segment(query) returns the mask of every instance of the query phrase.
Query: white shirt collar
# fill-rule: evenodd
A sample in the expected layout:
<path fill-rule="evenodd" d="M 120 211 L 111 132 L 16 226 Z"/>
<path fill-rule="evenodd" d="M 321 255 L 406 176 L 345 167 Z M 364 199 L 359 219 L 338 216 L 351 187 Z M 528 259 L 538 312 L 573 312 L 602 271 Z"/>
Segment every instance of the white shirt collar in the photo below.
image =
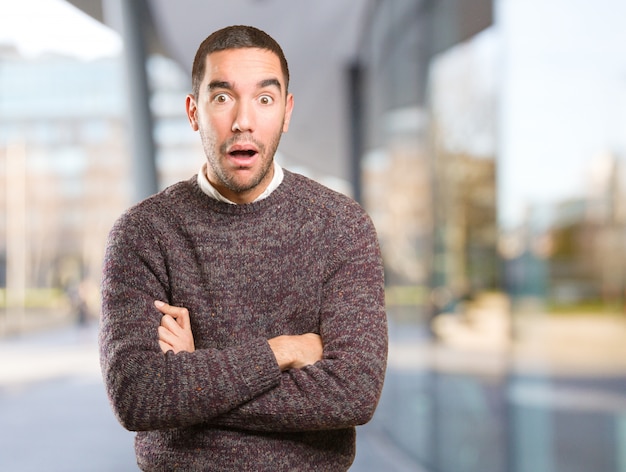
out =
<path fill-rule="evenodd" d="M 198 173 L 197 177 L 197 181 L 200 188 L 206 195 L 219 201 L 231 204 L 236 204 L 219 193 L 215 187 L 210 183 L 206 175 L 206 169 L 207 163 L 205 162 Z M 269 185 L 254 201 L 259 201 L 269 196 L 282 182 L 284 175 L 282 168 L 275 161 L 273 162 L 274 168 L 274 175 Z"/>

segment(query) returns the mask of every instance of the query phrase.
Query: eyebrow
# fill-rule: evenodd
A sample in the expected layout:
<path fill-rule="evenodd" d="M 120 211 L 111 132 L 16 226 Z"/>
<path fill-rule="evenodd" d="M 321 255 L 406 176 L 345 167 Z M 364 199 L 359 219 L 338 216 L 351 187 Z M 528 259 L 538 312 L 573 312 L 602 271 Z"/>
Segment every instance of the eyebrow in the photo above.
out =
<path fill-rule="evenodd" d="M 227 81 L 221 81 L 217 80 L 209 83 L 208 88 L 210 91 L 218 89 L 232 90 L 233 88 L 232 84 Z M 272 86 L 278 87 L 279 91 L 282 89 L 281 84 L 279 80 L 275 78 L 271 78 L 269 79 L 265 79 L 259 82 L 258 85 L 259 88 L 264 88 Z"/>
<path fill-rule="evenodd" d="M 223 89 L 228 89 L 228 90 L 232 89 L 232 87 L 230 83 L 226 81 L 211 81 L 208 86 L 208 90 Z"/>
<path fill-rule="evenodd" d="M 268 79 L 262 80 L 259 84 L 259 88 L 264 88 L 272 86 L 274 86 L 281 90 L 281 85 L 278 79 L 274 78 L 270 78 L 272 79 Z"/>

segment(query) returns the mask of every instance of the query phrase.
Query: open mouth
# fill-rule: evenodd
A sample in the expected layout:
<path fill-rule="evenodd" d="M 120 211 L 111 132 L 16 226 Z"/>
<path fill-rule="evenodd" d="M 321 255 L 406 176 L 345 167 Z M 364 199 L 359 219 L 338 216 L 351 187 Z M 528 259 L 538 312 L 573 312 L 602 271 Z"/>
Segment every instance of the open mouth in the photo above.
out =
<path fill-rule="evenodd" d="M 252 158 L 258 154 L 259 150 L 258 146 L 253 143 L 249 142 L 235 142 L 230 144 L 227 149 L 227 154 L 232 158 L 236 160 L 246 160 Z"/>
<path fill-rule="evenodd" d="M 257 154 L 257 151 L 256 151 L 252 149 L 249 149 L 245 150 L 234 150 L 229 152 L 230 156 L 239 158 L 252 157 Z"/>

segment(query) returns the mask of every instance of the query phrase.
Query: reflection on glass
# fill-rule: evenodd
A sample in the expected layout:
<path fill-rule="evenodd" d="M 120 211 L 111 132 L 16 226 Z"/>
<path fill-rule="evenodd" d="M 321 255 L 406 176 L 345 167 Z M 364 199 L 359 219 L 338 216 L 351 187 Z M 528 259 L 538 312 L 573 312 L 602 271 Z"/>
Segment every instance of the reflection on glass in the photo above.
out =
<path fill-rule="evenodd" d="M 379 229 L 387 272 L 391 347 L 389 376 L 379 415 L 390 437 L 415 463 L 434 471 L 526 472 L 589 471 L 621 472 L 626 469 L 623 417 L 626 410 L 626 203 L 625 136 L 626 105 L 625 57 L 621 51 L 626 35 L 618 19 L 626 14 L 622 3 L 605 0 L 592 5 L 558 0 L 553 2 L 502 0 L 493 2 L 493 24 L 462 41 L 440 48 L 444 32 L 460 32 L 471 20 L 460 12 L 424 9 L 412 25 L 397 19 L 414 13 L 409 3 L 381 3 L 368 48 L 365 61 L 370 65 L 371 94 L 380 94 L 370 103 L 371 140 L 364 164 L 366 202 Z M 403 50 L 418 66 L 412 71 L 395 54 Z M 405 100 L 396 98 L 409 86 L 426 93 L 405 94 Z"/>

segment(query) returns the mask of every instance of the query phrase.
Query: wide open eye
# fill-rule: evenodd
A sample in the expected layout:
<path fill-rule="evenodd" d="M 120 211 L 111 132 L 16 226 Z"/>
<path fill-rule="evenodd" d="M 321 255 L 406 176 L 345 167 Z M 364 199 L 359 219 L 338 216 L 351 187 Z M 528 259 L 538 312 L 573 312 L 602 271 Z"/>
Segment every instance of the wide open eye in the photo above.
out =
<path fill-rule="evenodd" d="M 213 97 L 213 101 L 216 103 L 227 103 L 230 99 L 230 98 L 227 94 L 223 93 L 219 93 L 221 94 L 218 94 Z"/>
<path fill-rule="evenodd" d="M 270 105 L 274 103 L 274 98 L 268 95 L 261 95 L 259 98 L 259 103 L 263 105 Z"/>

